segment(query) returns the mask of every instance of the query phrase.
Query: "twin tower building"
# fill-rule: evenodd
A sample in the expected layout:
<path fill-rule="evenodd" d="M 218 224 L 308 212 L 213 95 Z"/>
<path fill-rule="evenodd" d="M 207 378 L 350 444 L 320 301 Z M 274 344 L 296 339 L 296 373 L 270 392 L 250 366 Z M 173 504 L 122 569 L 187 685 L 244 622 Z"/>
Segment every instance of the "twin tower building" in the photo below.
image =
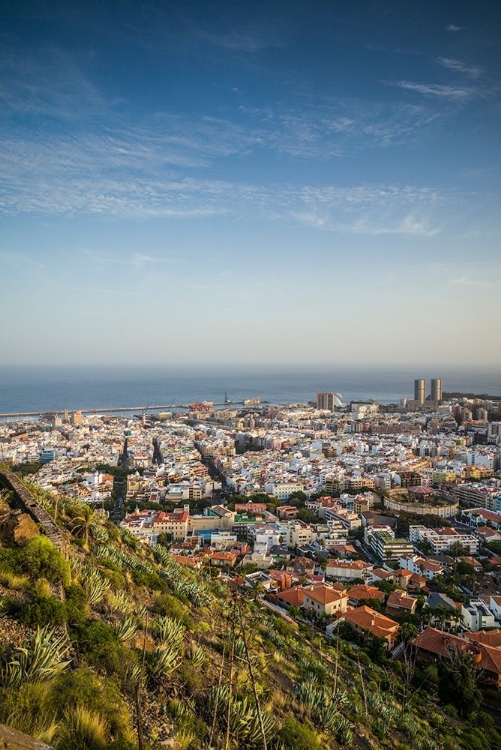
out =
<path fill-rule="evenodd" d="M 423 404 L 427 401 L 426 394 L 426 379 L 416 379 L 414 382 L 414 401 L 419 404 Z M 442 400 L 442 379 L 436 378 L 431 380 L 431 392 L 428 401 L 440 403 Z"/>

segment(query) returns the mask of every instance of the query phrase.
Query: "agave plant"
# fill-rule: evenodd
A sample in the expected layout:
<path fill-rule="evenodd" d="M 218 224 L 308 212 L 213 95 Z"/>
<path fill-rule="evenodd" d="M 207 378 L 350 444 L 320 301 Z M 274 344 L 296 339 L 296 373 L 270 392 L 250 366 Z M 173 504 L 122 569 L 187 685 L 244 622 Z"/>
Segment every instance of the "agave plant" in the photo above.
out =
<path fill-rule="evenodd" d="M 168 616 L 161 617 L 158 617 L 156 621 L 156 627 L 160 642 L 181 644 L 184 627 L 181 623 Z"/>
<path fill-rule="evenodd" d="M 109 606 L 114 610 L 126 616 L 132 614 L 135 608 L 134 601 L 119 589 L 118 591 L 109 593 L 107 599 Z"/>
<path fill-rule="evenodd" d="M 34 637 L 23 646 L 15 650 L 10 661 L 0 670 L 0 683 L 5 687 L 18 687 L 26 682 L 43 682 L 55 678 L 70 665 L 70 661 L 63 660 L 68 650 L 68 644 L 64 636 L 54 636 L 54 630 L 46 626 L 37 630 Z"/>
<path fill-rule="evenodd" d="M 255 703 L 247 696 L 230 696 L 228 685 L 215 685 L 209 693 L 207 703 L 208 715 L 212 717 L 215 711 L 220 726 L 226 728 L 229 714 L 230 735 L 238 741 L 240 747 L 262 747 L 263 731 L 268 744 L 275 733 L 275 723 L 273 717 L 267 712 L 261 711 L 261 720 Z"/>
<path fill-rule="evenodd" d="M 198 646 L 192 645 L 189 651 L 188 650 L 188 655 L 195 669 L 200 670 L 205 662 L 206 655 L 205 650 L 202 646 Z"/>
<path fill-rule="evenodd" d="M 181 660 L 180 645 L 173 643 L 169 643 L 156 648 L 149 656 L 149 666 L 151 674 L 155 677 L 159 678 L 169 674 L 175 670 L 179 665 Z"/>
<path fill-rule="evenodd" d="M 121 642 L 125 643 L 131 640 L 135 635 L 137 631 L 137 624 L 134 618 L 128 617 L 122 622 L 114 624 L 114 630 L 117 637 Z"/>
<path fill-rule="evenodd" d="M 104 596 L 106 592 L 110 589 L 111 585 L 110 581 L 102 576 L 96 569 L 88 568 L 84 571 L 82 583 L 90 605 L 94 605 L 100 602 Z"/>
<path fill-rule="evenodd" d="M 96 522 L 93 522 L 90 528 L 91 534 L 94 540 L 99 543 L 106 543 L 109 538 L 109 534 L 107 530 L 100 524 Z"/>
<path fill-rule="evenodd" d="M 346 718 L 340 715 L 336 719 L 333 728 L 336 739 L 341 745 L 346 745 L 351 747 L 353 743 L 353 734 L 350 723 Z"/>

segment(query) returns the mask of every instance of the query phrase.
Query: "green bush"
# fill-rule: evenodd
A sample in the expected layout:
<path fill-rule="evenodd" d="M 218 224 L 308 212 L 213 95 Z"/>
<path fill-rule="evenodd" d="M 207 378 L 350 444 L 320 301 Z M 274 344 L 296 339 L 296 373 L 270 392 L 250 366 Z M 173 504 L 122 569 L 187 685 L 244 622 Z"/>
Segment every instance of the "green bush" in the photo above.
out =
<path fill-rule="evenodd" d="M 163 593 L 156 598 L 154 605 L 154 612 L 163 616 L 168 616 L 180 622 L 184 625 L 189 628 L 193 625 L 190 617 L 188 608 L 181 603 L 178 598 L 169 594 Z"/>
<path fill-rule="evenodd" d="M 102 622 L 93 621 L 80 626 L 75 629 L 74 633 L 80 652 L 90 665 L 112 677 L 122 679 L 126 673 L 138 660 L 137 654 L 121 644 L 111 626 Z"/>
<path fill-rule="evenodd" d="M 46 597 L 35 596 L 25 605 L 21 609 L 19 613 L 20 620 L 26 625 L 32 627 L 38 626 L 42 627 L 46 625 L 53 626 L 59 625 L 65 622 L 66 618 L 66 611 L 65 604 L 56 597 L 52 596 Z"/>
<path fill-rule="evenodd" d="M 66 588 L 66 602 L 65 602 L 67 621 L 72 627 L 80 625 L 88 618 L 88 610 L 86 596 L 84 591 L 80 586 L 72 585 Z"/>
<path fill-rule="evenodd" d="M 279 739 L 283 745 L 288 750 L 322 750 L 323 746 L 320 742 L 315 732 L 306 725 L 298 722 L 290 718 L 285 720 L 284 724 L 279 734 Z"/>
<path fill-rule="evenodd" d="M 83 706 L 90 711 L 100 713 L 107 725 L 111 736 L 116 739 L 129 737 L 131 722 L 129 710 L 116 684 L 110 680 L 102 679 L 94 672 L 87 668 L 80 668 L 63 674 L 58 680 L 54 694 L 54 703 L 59 713 L 63 713 L 78 706 Z"/>
<path fill-rule="evenodd" d="M 15 573 L 19 573 L 19 561 L 21 553 L 21 550 L 13 548 L 0 548 L 0 570 L 4 570 L 9 571 Z"/>
<path fill-rule="evenodd" d="M 33 581 L 43 577 L 52 583 L 56 583 L 61 582 L 65 583 L 69 581 L 69 567 L 63 556 L 46 536 L 40 536 L 32 539 L 22 551 L 20 562 L 22 570 L 28 574 Z"/>
<path fill-rule="evenodd" d="M 155 572 L 149 573 L 145 571 L 133 570 L 131 572 L 134 583 L 139 586 L 144 586 L 151 590 L 166 591 L 168 588 L 166 581 L 163 579 Z"/>

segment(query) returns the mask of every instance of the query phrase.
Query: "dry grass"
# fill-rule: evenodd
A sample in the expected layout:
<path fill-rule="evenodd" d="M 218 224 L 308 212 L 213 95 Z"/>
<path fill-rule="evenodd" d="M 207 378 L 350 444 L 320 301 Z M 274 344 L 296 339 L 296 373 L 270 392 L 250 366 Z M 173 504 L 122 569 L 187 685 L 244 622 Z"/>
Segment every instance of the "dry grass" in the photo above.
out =
<path fill-rule="evenodd" d="M 108 741 L 108 736 L 109 732 L 107 723 L 99 713 L 91 711 L 83 706 L 80 705 L 68 711 L 57 735 L 56 743 L 56 747 L 63 749 L 70 748 L 73 750 L 85 750 L 89 747 L 98 748 L 106 748 Z"/>
<path fill-rule="evenodd" d="M 30 584 L 29 580 L 27 576 L 18 575 L 9 571 L 2 570 L 4 571 L 0 571 L 0 584 L 12 590 L 23 590 L 28 589 Z"/>

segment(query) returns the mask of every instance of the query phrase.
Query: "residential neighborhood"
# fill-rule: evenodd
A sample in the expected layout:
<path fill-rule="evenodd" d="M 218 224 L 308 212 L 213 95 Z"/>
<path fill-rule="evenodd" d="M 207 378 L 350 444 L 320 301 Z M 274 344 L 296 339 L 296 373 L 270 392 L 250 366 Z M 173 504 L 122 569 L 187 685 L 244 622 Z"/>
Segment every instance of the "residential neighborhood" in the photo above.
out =
<path fill-rule="evenodd" d="M 290 623 L 307 624 L 331 638 L 341 637 L 362 645 L 375 638 L 390 657 L 398 658 L 404 644 L 411 644 L 420 660 L 453 649 L 463 653 L 480 648 L 482 664 L 489 663 L 489 680 L 501 676 L 501 526 L 500 421 L 485 419 L 485 413 L 497 415 L 495 405 L 443 402 L 424 408 L 402 406 L 328 411 L 311 405 L 267 406 L 169 414 L 131 419 L 122 416 L 69 414 L 0 424 L 0 460 L 26 470 L 28 479 L 46 491 L 78 498 L 113 518 L 146 546 L 163 545 L 180 564 L 207 571 L 277 612 Z"/>

